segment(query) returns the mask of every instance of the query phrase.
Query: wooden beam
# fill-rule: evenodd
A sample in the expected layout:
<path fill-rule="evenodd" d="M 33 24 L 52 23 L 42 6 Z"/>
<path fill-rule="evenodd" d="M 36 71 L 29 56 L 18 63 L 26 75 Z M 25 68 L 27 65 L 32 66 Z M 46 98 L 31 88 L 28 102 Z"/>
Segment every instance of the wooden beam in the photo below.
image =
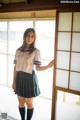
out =
<path fill-rule="evenodd" d="M 60 3 L 60 0 L 30 0 L 32 1 L 27 4 L 26 2 L 9 3 L 5 4 L 0 7 L 0 12 L 11 12 L 26 11 L 40 10 L 44 10 L 59 9 L 80 9 L 80 4 L 77 3 L 75 4 L 76 3 L 72 4 L 73 3 L 70 4 L 66 3 L 68 4 Z"/>

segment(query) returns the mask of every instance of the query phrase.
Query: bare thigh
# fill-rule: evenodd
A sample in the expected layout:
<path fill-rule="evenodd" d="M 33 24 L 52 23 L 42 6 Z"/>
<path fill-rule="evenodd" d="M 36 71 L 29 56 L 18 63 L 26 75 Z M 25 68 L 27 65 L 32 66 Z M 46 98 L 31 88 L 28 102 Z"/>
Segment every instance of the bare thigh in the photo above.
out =
<path fill-rule="evenodd" d="M 32 109 L 33 107 L 33 102 L 34 98 L 25 98 L 25 102 L 27 106 L 28 109 Z"/>
<path fill-rule="evenodd" d="M 19 104 L 20 109 L 21 108 L 25 106 L 25 98 L 20 96 L 17 96 Z"/>

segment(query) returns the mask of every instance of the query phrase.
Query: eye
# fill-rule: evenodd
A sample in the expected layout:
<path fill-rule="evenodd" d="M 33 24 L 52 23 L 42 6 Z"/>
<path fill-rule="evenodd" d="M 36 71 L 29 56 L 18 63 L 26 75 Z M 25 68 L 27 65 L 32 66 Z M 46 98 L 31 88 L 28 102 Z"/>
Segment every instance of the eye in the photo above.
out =
<path fill-rule="evenodd" d="M 28 34 L 27 37 L 30 37 Z"/>
<path fill-rule="evenodd" d="M 33 38 L 34 38 L 34 35 L 30 36 Z"/>
<path fill-rule="evenodd" d="M 28 38 L 34 38 L 34 35 L 29 36 L 31 35 L 27 35 Z"/>

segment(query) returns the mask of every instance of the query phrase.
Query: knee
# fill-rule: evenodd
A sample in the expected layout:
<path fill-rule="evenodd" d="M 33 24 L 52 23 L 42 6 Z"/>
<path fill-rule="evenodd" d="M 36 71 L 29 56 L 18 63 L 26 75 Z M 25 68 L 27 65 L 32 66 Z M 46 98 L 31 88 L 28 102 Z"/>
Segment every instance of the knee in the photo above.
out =
<path fill-rule="evenodd" d="M 33 107 L 33 101 L 30 101 L 26 102 L 26 104 L 28 108 L 28 109 L 32 109 Z"/>
<path fill-rule="evenodd" d="M 19 99 L 19 107 L 21 108 L 25 106 L 25 100 L 23 99 Z"/>
<path fill-rule="evenodd" d="M 19 107 L 22 108 L 26 105 L 25 104 L 24 102 L 19 102 Z"/>

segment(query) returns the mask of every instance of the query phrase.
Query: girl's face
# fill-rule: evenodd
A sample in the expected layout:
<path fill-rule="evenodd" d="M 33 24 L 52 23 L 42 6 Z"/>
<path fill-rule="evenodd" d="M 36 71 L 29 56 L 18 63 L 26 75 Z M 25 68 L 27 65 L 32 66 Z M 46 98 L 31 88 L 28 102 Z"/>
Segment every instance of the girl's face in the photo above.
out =
<path fill-rule="evenodd" d="M 29 32 L 26 37 L 26 41 L 27 45 L 29 45 L 33 43 L 35 38 L 34 33 L 33 32 Z"/>

